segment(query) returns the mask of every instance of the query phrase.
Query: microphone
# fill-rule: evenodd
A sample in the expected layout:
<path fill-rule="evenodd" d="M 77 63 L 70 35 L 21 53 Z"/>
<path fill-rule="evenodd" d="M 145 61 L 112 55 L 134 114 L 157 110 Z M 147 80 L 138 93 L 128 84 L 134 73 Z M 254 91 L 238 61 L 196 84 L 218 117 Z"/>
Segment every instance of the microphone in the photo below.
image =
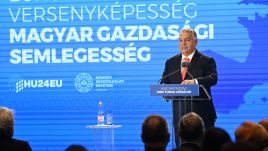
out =
<path fill-rule="evenodd" d="M 182 62 L 181 67 L 182 69 L 184 67 L 189 68 L 190 66 L 190 62 Z"/>
<path fill-rule="evenodd" d="M 202 88 L 209 100 L 211 100 L 211 97 L 206 89 L 203 85 L 200 85 L 201 89 Z M 195 79 L 192 75 L 187 69 L 186 71 L 187 75 L 188 73 L 191 78 L 193 81 Z M 190 62 L 184 62 L 189 65 L 187 66 L 189 67 L 190 66 Z"/>
<path fill-rule="evenodd" d="M 190 64 L 189 62 L 182 62 L 181 67 L 180 69 L 179 67 L 179 69 L 172 72 L 158 80 L 158 83 L 160 83 L 160 81 L 166 78 L 167 78 L 172 75 L 180 71 L 182 71 L 180 70 L 184 67 L 188 68 Z M 162 84 L 162 83 L 161 82 L 161 84 Z"/>

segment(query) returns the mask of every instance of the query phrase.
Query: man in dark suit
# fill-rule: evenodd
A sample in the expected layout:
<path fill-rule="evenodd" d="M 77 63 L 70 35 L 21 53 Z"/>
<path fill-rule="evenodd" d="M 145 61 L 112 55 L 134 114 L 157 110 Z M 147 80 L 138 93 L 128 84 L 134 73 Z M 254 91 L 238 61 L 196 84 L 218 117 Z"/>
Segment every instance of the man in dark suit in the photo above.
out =
<path fill-rule="evenodd" d="M 15 139 L 11 138 L 13 137 L 14 129 L 14 116 L 13 111 L 9 109 L 4 107 L 0 107 L 0 150 L 3 151 L 32 151 L 32 150 L 28 142 L 20 140 Z"/>
<path fill-rule="evenodd" d="M 210 87 L 216 84 L 218 79 L 217 76 L 216 64 L 214 59 L 203 54 L 199 52 L 196 48 L 198 41 L 196 32 L 192 29 L 188 28 L 182 30 L 180 34 L 179 41 L 179 46 L 181 53 L 172 57 L 166 61 L 165 68 L 162 78 L 161 83 L 170 84 L 197 84 L 201 85 L 200 89 L 200 95 L 195 97 L 182 97 L 178 100 L 173 100 L 173 124 L 176 133 L 178 127 L 178 123 L 182 115 L 193 111 L 201 116 L 204 122 L 206 128 L 213 127 L 216 119 L 216 114 L 213 102 L 211 96 L 211 92 Z M 182 62 L 188 62 L 189 65 L 187 69 L 182 67 Z M 177 147 L 180 143 L 178 136 L 175 136 Z"/>

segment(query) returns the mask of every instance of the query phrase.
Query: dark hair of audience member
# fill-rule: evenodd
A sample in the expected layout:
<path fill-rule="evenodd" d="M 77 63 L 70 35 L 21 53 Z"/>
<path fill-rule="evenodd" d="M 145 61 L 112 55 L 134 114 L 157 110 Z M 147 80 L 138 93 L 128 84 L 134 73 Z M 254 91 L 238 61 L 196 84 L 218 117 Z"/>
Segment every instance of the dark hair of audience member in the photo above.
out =
<path fill-rule="evenodd" d="M 169 135 L 168 126 L 166 120 L 162 117 L 158 115 L 150 115 L 152 116 L 148 116 L 144 121 L 142 125 L 142 141 L 144 142 L 145 146 L 149 146 L 152 147 L 156 145 L 156 146 L 165 148 L 167 144 L 169 141 L 170 133 Z"/>
<path fill-rule="evenodd" d="M 225 143 L 231 142 L 231 138 L 230 136 L 224 129 L 220 128 L 209 128 L 205 133 L 204 138 L 203 136 L 202 147 L 202 151 L 220 151 L 220 150 Z"/>
<path fill-rule="evenodd" d="M 77 145 L 73 144 L 74 145 L 71 145 L 64 150 L 66 151 L 87 151 L 87 149 L 81 145 Z"/>

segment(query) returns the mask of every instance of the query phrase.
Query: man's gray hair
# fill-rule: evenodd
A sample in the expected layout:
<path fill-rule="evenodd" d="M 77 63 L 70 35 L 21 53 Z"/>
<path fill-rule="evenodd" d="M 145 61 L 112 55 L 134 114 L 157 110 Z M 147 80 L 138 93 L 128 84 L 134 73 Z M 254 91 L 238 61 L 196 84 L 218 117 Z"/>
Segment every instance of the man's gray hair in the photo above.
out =
<path fill-rule="evenodd" d="M 204 123 L 202 118 L 197 114 L 193 112 L 192 112 L 185 114 L 181 119 L 179 123 L 179 127 L 178 132 L 182 140 L 187 141 L 193 141 L 200 140 L 202 137 L 204 133 Z"/>
<path fill-rule="evenodd" d="M 184 32 L 192 33 L 190 34 L 193 35 L 194 38 L 197 39 L 197 34 L 195 30 L 191 28 L 183 28 L 181 31 L 181 33 Z"/>
<path fill-rule="evenodd" d="M 13 110 L 10 109 L 5 107 L 0 107 L 0 130 L 1 134 L 0 135 L 4 134 L 3 135 L 5 136 L 12 137 L 13 135 L 14 117 L 14 113 Z"/>

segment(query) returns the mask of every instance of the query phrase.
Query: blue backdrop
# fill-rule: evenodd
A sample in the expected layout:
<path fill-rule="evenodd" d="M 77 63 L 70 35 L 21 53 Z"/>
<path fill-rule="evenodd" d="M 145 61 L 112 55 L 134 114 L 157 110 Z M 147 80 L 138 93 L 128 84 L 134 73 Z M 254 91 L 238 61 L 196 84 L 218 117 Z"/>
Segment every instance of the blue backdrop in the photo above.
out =
<path fill-rule="evenodd" d="M 15 137 L 29 141 L 34 151 L 48 151 L 63 150 L 72 143 L 81 144 L 94 151 L 93 131 L 85 126 L 97 124 L 98 101 L 102 100 L 104 103 L 105 113 L 113 113 L 113 123 L 123 125 L 115 131 L 115 143 L 116 150 L 143 150 L 143 145 L 140 138 L 141 124 L 146 116 L 153 114 L 160 114 L 168 120 L 171 130 L 171 102 L 163 101 L 161 97 L 150 96 L 149 89 L 151 84 L 156 84 L 161 77 L 166 59 L 178 53 L 178 33 L 184 27 L 192 27 L 197 31 L 199 40 L 198 50 L 215 58 L 219 75 L 219 82 L 212 90 L 215 105 L 218 116 L 216 126 L 225 128 L 231 135 L 241 122 L 248 120 L 257 122 L 267 116 L 268 102 L 267 98 L 268 86 L 268 54 L 267 50 L 268 28 L 268 0 L 246 0 L 230 0 L 226 2 L 216 2 L 212 0 L 201 0 L 153 1 L 146 0 L 130 2 L 126 0 L 113 1 L 109 0 L 64 0 L 1 0 L 0 5 L 0 100 L 0 106 L 6 106 L 15 110 Z M 171 149 L 171 143 L 167 146 Z"/>

